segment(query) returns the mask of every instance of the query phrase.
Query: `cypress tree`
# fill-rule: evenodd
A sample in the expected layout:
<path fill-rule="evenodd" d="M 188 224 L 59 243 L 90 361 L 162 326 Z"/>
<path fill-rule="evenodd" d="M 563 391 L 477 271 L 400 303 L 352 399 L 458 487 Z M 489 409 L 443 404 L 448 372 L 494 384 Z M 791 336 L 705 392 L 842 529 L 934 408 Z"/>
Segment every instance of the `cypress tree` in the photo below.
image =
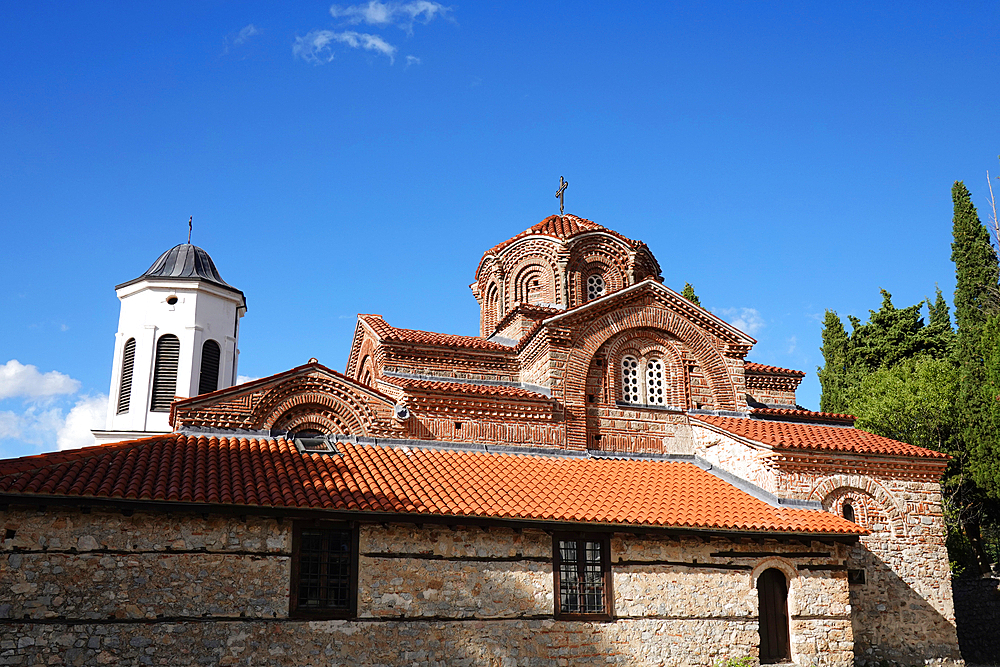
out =
<path fill-rule="evenodd" d="M 824 359 L 824 366 L 818 369 L 818 376 L 822 390 L 820 404 L 820 411 L 842 413 L 848 411 L 848 391 L 850 383 L 850 338 L 837 312 L 827 310 L 824 318 L 821 349 Z"/>
<path fill-rule="evenodd" d="M 696 294 L 692 285 L 686 282 L 683 290 L 681 295 L 696 305 L 701 306 L 700 301 Z"/>

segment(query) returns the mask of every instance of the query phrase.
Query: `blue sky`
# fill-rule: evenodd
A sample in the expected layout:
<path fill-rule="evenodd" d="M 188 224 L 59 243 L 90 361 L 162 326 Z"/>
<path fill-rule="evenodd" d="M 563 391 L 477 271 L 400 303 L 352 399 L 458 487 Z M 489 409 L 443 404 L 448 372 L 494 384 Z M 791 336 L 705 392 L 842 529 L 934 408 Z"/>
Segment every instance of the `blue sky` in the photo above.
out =
<path fill-rule="evenodd" d="M 666 284 L 678 290 L 691 281 L 705 305 L 758 338 L 751 360 L 806 370 L 799 403 L 817 409 L 820 324 L 825 308 L 865 318 L 885 287 L 901 307 L 955 287 L 950 252 L 951 184 L 964 179 L 986 220 L 986 169 L 1000 175 L 1000 109 L 997 76 L 1000 6 L 996 3 L 745 3 L 741 2 L 561 3 L 518 2 L 349 4 L 197 1 L 169 3 L 7 3 L 0 15 L 0 183 L 4 259 L 0 270 L 0 457 L 77 445 L 106 399 L 119 305 L 112 286 L 140 275 L 162 251 L 186 239 L 188 217 L 194 215 L 194 242 L 210 252 L 225 279 L 246 292 L 249 309 L 241 330 L 240 374 L 259 378 L 315 358 L 343 370 L 357 313 L 379 313 L 395 326 L 465 334 L 478 334 L 478 309 L 469 289 L 481 252 L 559 210 L 553 194 L 561 175 L 570 181 L 565 210 L 645 241 L 659 260 Z"/>

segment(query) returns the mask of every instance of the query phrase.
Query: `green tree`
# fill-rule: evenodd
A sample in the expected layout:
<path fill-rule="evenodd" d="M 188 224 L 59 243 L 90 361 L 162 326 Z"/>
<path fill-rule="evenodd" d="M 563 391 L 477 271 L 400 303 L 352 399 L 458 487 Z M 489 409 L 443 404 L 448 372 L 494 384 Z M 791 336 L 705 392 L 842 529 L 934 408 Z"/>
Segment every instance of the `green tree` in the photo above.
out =
<path fill-rule="evenodd" d="M 836 312 L 827 310 L 825 315 L 822 336 L 823 344 L 821 348 L 825 362 L 823 367 L 818 369 L 818 376 L 821 386 L 820 410 L 826 412 L 843 413 L 848 411 L 848 389 L 852 383 L 850 378 L 851 370 L 849 359 L 850 341 L 849 336 Z"/>
<path fill-rule="evenodd" d="M 696 305 L 700 306 L 700 300 L 695 293 L 693 286 L 689 283 L 686 282 L 683 290 L 681 295 Z"/>

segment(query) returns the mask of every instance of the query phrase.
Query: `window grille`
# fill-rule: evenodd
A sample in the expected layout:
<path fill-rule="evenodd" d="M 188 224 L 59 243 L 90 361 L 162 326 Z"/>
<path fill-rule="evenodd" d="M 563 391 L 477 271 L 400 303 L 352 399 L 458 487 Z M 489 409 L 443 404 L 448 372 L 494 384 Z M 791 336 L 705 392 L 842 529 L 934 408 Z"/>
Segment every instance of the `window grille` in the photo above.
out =
<path fill-rule="evenodd" d="M 587 300 L 592 300 L 600 297 L 605 294 L 605 283 L 603 277 L 599 274 L 593 274 L 587 278 L 586 282 L 587 286 Z"/>
<path fill-rule="evenodd" d="M 220 366 L 221 352 L 219 345 L 213 340 L 206 340 L 203 346 L 199 383 L 199 394 L 203 394 L 212 392 L 218 390 L 218 383 Z"/>
<path fill-rule="evenodd" d="M 626 403 L 637 404 L 641 402 L 638 375 L 638 362 L 636 358 L 631 356 L 625 356 L 622 360 L 622 400 Z"/>
<path fill-rule="evenodd" d="M 293 595 L 292 599 L 293 611 L 303 615 L 342 617 L 351 615 L 355 609 L 357 544 L 355 532 L 348 527 L 329 528 L 300 526 L 295 532 L 294 541 Z"/>
<path fill-rule="evenodd" d="M 121 378 L 117 409 L 117 414 L 123 414 L 129 412 L 133 376 L 136 342 L 134 338 L 130 338 L 126 343 L 123 349 Z"/>
<path fill-rule="evenodd" d="M 180 350 L 179 339 L 170 333 L 160 337 L 157 342 L 152 394 L 150 410 L 156 412 L 168 412 L 176 394 L 176 384 Z"/>
<path fill-rule="evenodd" d="M 557 538 L 555 551 L 557 560 L 558 588 L 557 614 L 565 616 L 576 615 L 609 615 L 608 577 L 610 570 L 609 539 L 597 535 L 578 538 Z"/>
<path fill-rule="evenodd" d="M 646 403 L 652 405 L 665 405 L 664 391 L 663 364 L 661 359 L 652 358 L 647 361 L 646 368 Z"/>

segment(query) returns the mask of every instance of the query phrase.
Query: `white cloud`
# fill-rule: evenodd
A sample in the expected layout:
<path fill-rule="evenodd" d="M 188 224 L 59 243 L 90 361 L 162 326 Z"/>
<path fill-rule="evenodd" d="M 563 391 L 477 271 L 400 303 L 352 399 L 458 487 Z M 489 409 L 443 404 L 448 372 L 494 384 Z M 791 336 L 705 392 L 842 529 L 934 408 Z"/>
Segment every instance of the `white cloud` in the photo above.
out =
<path fill-rule="evenodd" d="M 450 9 L 440 3 L 427 0 L 417 0 L 409 2 L 391 2 L 383 3 L 376 0 L 371 0 L 366 4 L 362 4 L 346 6 L 334 5 L 329 8 L 331 16 L 345 20 L 349 24 L 356 25 L 362 23 L 378 26 L 395 25 L 411 33 L 414 22 L 426 24 L 438 16 L 446 17 Z"/>
<path fill-rule="evenodd" d="M 57 445 L 60 450 L 70 449 L 88 446 L 95 444 L 95 439 L 90 430 L 102 428 L 105 424 L 109 398 L 101 395 L 82 396 L 67 415 L 61 426 L 57 430 Z"/>
<path fill-rule="evenodd" d="M 790 354 L 794 353 L 797 347 L 797 336 L 791 336 L 788 340 L 789 346 L 786 354 Z"/>
<path fill-rule="evenodd" d="M 406 58 L 406 67 L 409 67 L 411 65 L 418 65 L 422 64 L 421 59 L 415 56 L 407 55 Z"/>
<path fill-rule="evenodd" d="M 237 375 L 236 385 L 239 385 L 254 381 L 260 378 L 243 375 Z"/>
<path fill-rule="evenodd" d="M 241 29 L 237 35 L 233 40 L 233 44 L 240 45 L 245 43 L 253 36 L 260 34 L 260 30 L 256 28 L 253 24 L 249 24 Z"/>
<path fill-rule="evenodd" d="M 755 308 L 741 308 L 730 308 L 714 309 L 713 312 L 727 321 L 734 327 L 751 336 L 765 327 L 765 320 Z"/>
<path fill-rule="evenodd" d="M 352 31 L 336 32 L 325 30 L 313 30 L 304 37 L 297 37 L 293 49 L 294 55 L 314 64 L 324 64 L 332 61 L 335 57 L 331 47 L 333 43 L 345 44 L 350 47 L 373 51 L 389 57 L 390 63 L 394 63 L 394 58 L 397 48 L 385 41 L 379 36 Z"/>
<path fill-rule="evenodd" d="M 9 398 L 22 397 L 29 399 L 36 399 L 58 395 L 75 393 L 80 388 L 80 382 L 58 371 L 51 371 L 43 374 L 39 372 L 36 366 L 23 364 L 13 359 L 0 367 L 0 400 Z"/>

